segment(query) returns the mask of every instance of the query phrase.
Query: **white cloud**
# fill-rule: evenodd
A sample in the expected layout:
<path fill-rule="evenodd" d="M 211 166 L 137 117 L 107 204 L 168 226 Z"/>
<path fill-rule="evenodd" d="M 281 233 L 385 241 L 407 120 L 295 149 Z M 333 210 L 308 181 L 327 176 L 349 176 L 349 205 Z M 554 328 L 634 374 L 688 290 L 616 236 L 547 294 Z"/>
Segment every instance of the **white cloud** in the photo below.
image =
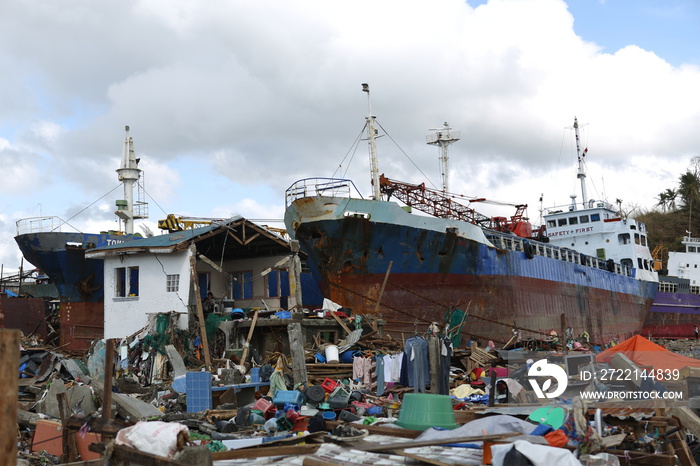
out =
<path fill-rule="evenodd" d="M 4 216 L 12 220 L 42 204 L 43 213 L 70 216 L 114 188 L 124 126 L 130 124 L 149 193 L 165 212 L 152 202 L 151 222 L 166 212 L 209 217 L 239 213 L 250 218 L 281 217 L 284 189 L 299 177 L 330 176 L 338 167 L 365 192 L 369 191 L 366 143 L 351 148 L 363 124 L 368 104 L 359 84 L 368 82 L 372 90 L 372 110 L 390 136 L 379 141 L 380 169 L 391 178 L 421 183 L 426 175 L 439 186 L 437 150 L 424 144 L 426 131 L 447 121 L 463 138 L 451 148 L 452 189 L 501 201 L 527 202 L 531 210 L 544 190 L 545 200 L 566 201 L 575 187 L 571 133 L 563 130 L 577 116 L 582 126 L 582 141 L 589 149 L 590 178 L 612 195 L 651 207 L 657 194 L 674 183 L 700 145 L 700 70 L 696 65 L 672 66 L 662 58 L 633 44 L 611 53 L 575 34 L 573 17 L 562 0 L 493 0 L 474 9 L 462 0 L 329 2 L 318 0 L 245 2 L 238 0 L 203 3 L 194 1 L 136 0 L 98 6 L 86 0 L 69 0 L 59 6 L 49 1 L 11 3 L 0 18 L 0 64 L 6 72 L 0 78 L 0 155 L 4 169 L 0 190 Z M 82 230 L 113 223 L 112 209 L 119 190 L 103 199 L 92 220 L 76 220 Z"/>

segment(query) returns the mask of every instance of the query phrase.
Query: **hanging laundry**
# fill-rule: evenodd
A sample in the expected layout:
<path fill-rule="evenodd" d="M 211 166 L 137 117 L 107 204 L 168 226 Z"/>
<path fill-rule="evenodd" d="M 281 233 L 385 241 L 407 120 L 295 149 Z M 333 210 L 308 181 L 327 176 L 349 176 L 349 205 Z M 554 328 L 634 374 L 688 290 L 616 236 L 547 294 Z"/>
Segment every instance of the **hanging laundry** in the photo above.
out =
<path fill-rule="evenodd" d="M 426 393 L 426 385 L 430 380 L 430 372 L 428 354 L 428 343 L 417 335 L 406 340 L 405 345 L 405 352 L 407 357 L 408 369 L 408 378 L 409 386 L 414 387 L 414 392 Z"/>
<path fill-rule="evenodd" d="M 382 396 L 384 392 L 385 388 L 385 377 L 384 362 L 384 358 L 382 355 L 378 355 L 375 357 L 376 361 L 377 385 L 377 393 L 376 391 L 377 396 Z"/>
<path fill-rule="evenodd" d="M 439 373 L 438 386 L 438 394 L 449 395 L 449 378 L 451 366 L 451 360 L 453 353 L 453 344 L 451 339 L 447 337 L 443 337 L 440 341 Z"/>
<path fill-rule="evenodd" d="M 353 359 L 353 379 L 360 379 L 360 382 L 367 387 L 369 387 L 371 383 L 371 376 L 372 360 L 368 358 L 355 356 Z"/>

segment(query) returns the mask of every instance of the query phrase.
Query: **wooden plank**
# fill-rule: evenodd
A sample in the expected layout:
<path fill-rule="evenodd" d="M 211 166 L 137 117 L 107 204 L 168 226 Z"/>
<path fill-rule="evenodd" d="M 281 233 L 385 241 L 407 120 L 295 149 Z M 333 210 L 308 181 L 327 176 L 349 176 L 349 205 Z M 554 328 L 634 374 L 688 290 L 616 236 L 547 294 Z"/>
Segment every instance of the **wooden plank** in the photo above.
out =
<path fill-rule="evenodd" d="M 342 463 L 330 462 L 316 458 L 312 457 L 305 457 L 303 460 L 302 465 L 305 466 L 337 466 L 345 463 Z"/>
<path fill-rule="evenodd" d="M 274 447 L 276 446 L 252 449 L 238 449 L 212 453 L 212 461 L 218 461 L 235 459 L 269 457 L 282 456 L 296 456 L 314 454 L 321 445 L 293 445 L 291 446 L 284 446 Z"/>
<path fill-rule="evenodd" d="M 380 304 L 389 276 L 393 263 L 393 261 L 390 261 L 381 287 L 379 293 L 376 303 L 375 308 L 373 313 L 375 318 L 372 322 L 372 327 L 374 331 L 378 331 L 376 319 L 378 312 Z"/>
<path fill-rule="evenodd" d="M 672 445 L 675 451 L 675 454 L 678 458 L 682 466 L 698 466 L 694 459 L 687 444 L 678 431 L 676 431 L 668 438 L 671 440 L 670 447 Z"/>
<path fill-rule="evenodd" d="M 246 341 L 242 355 L 241 360 L 241 365 L 245 364 L 247 357 L 249 353 L 249 347 L 254 331 L 257 322 L 259 310 L 258 312 L 257 308 L 254 312 L 253 320 L 250 326 Z"/>
<path fill-rule="evenodd" d="M 438 460 L 435 460 L 414 454 L 410 454 L 405 452 L 396 452 L 397 455 L 402 456 L 419 461 L 419 462 L 433 465 L 438 466 L 451 466 L 452 463 L 448 463 L 442 462 Z"/>
<path fill-rule="evenodd" d="M 308 383 L 308 375 L 305 362 L 304 341 L 304 337 L 300 322 L 295 322 L 288 325 L 288 334 L 292 363 L 293 376 L 295 384 L 300 383 L 306 386 Z"/>
<path fill-rule="evenodd" d="M 114 339 L 107 339 L 106 341 L 105 356 L 104 381 L 102 401 L 103 415 L 103 419 L 111 419 L 112 383 L 114 368 Z M 108 440 L 103 436 L 102 441 Z"/>
<path fill-rule="evenodd" d="M 5 381 L 0 388 L 0 426 L 6 430 L 5 435 L 0 435 L 0 464 L 16 464 L 17 453 L 16 436 L 14 432 L 17 424 L 18 394 L 18 386 L 20 334 L 20 330 L 13 330 L 1 329 L 0 334 L 0 369 L 0 380 Z"/>
<path fill-rule="evenodd" d="M 693 410 L 686 406 L 679 407 L 674 407 L 670 408 L 670 415 L 677 416 L 680 421 L 687 431 L 693 433 L 696 437 L 700 437 L 700 419 L 693 411 Z"/>
<path fill-rule="evenodd" d="M 352 332 L 341 320 L 335 313 L 334 311 L 330 310 L 329 311 L 329 312 L 331 315 L 340 325 L 347 333 L 348 334 L 352 333 Z"/>
<path fill-rule="evenodd" d="M 71 435 L 67 427 L 68 413 L 70 413 L 70 408 L 67 396 L 65 392 L 56 394 L 62 428 L 62 433 L 63 453 L 62 462 L 67 463 L 74 462 L 78 456 L 77 447 L 75 437 Z"/>
<path fill-rule="evenodd" d="M 68 430 L 77 431 L 87 423 L 89 431 L 99 433 L 108 434 L 111 438 L 117 435 L 118 431 L 130 425 L 121 420 L 115 419 L 94 418 L 84 414 L 74 414 L 66 420 L 66 426 Z"/>
<path fill-rule="evenodd" d="M 521 433 L 514 432 L 509 433 L 490 435 L 474 436 L 438 439 L 423 441 L 419 441 L 385 444 L 370 444 L 366 442 L 363 444 L 359 444 L 354 448 L 368 452 L 387 452 L 404 449 L 458 443 L 467 443 L 477 441 L 495 441 L 502 440 L 509 437 L 521 435 Z"/>
<path fill-rule="evenodd" d="M 398 429 L 394 427 L 386 427 L 379 425 L 362 425 L 356 427 L 359 429 L 366 429 L 371 434 L 384 435 L 388 435 L 396 437 L 414 439 L 424 432 L 422 430 L 402 429 Z M 326 421 L 326 428 L 330 430 L 342 424 L 346 423 L 343 421 Z"/>

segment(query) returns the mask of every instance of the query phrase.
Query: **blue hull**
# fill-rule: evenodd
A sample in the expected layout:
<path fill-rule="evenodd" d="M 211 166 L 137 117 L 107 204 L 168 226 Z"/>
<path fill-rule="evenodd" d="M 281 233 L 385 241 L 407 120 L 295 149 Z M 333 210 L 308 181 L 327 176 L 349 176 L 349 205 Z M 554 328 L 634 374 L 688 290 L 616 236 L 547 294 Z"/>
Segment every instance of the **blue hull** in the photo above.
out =
<path fill-rule="evenodd" d="M 400 331 L 422 330 L 430 322 L 443 323 L 447 312 L 456 307 L 469 313 L 465 323 L 466 333 L 475 338 L 507 342 L 517 327 L 525 338 L 541 339 L 553 330 L 560 334 L 563 326 L 571 327 L 574 337 L 586 331 L 594 342 L 606 343 L 613 338 L 626 338 L 640 332 L 657 290 L 657 283 L 638 280 L 631 275 L 615 273 L 588 264 L 596 262 L 590 258 L 552 246 L 533 242 L 535 253 L 526 254 L 522 239 L 485 230 L 463 222 L 412 215 L 404 212 L 396 205 L 388 202 L 325 199 L 314 203 L 306 198 L 291 204 L 284 220 L 309 257 L 309 266 L 328 297 L 356 313 L 373 313 L 390 262 L 391 270 L 379 311 L 389 322 L 385 328 Z M 363 215 L 347 215 L 348 210 Z"/>
<path fill-rule="evenodd" d="M 103 260 L 85 259 L 84 253 L 86 249 L 104 246 L 134 239 L 139 237 L 121 235 L 50 232 L 19 234 L 15 239 L 25 259 L 45 273 L 55 283 L 62 301 L 103 303 L 104 294 L 103 287 Z"/>

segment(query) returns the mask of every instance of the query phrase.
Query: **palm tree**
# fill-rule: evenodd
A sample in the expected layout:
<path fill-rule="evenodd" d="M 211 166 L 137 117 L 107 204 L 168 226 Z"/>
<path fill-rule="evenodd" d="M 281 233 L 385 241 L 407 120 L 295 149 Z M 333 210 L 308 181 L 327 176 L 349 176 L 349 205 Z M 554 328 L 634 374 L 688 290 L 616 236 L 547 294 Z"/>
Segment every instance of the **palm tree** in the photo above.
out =
<path fill-rule="evenodd" d="M 672 211 L 675 211 L 677 207 L 676 204 L 676 199 L 678 195 L 678 191 L 673 189 L 668 188 L 665 193 L 666 197 L 667 208 Z"/>
<path fill-rule="evenodd" d="M 679 177 L 679 187 L 677 192 L 680 197 L 684 207 L 688 208 L 692 205 L 693 201 L 697 202 L 700 197 L 700 181 L 697 176 L 697 175 L 687 170 L 687 172 Z"/>
<path fill-rule="evenodd" d="M 657 198 L 659 201 L 656 206 L 660 206 L 662 210 L 662 212 L 666 212 L 668 205 L 668 200 L 667 193 L 665 192 L 660 192 Z"/>

